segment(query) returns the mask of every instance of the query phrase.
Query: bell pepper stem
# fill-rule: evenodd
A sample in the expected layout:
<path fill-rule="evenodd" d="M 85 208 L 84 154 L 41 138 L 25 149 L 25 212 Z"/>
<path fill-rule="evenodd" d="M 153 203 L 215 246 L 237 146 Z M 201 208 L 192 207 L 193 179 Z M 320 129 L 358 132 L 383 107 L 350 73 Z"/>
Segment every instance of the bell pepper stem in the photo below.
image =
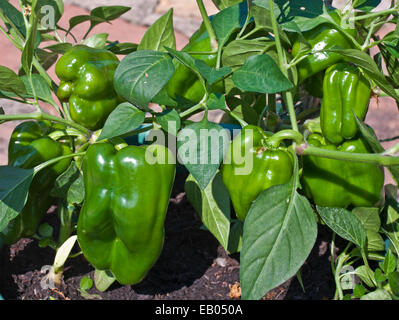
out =
<path fill-rule="evenodd" d="M 387 155 L 383 153 L 378 154 L 364 153 L 355 153 L 338 151 L 334 150 L 330 150 L 312 146 L 305 144 L 301 144 L 296 147 L 297 154 L 302 155 L 309 155 L 338 160 L 367 163 L 379 165 L 384 166 L 388 166 L 399 165 L 399 157 Z"/>
<path fill-rule="evenodd" d="M 287 139 L 295 141 L 296 144 L 300 144 L 303 143 L 303 138 L 302 134 L 297 131 L 288 129 L 289 130 L 283 130 L 276 133 L 271 137 L 269 138 L 268 142 L 272 147 L 276 148 L 280 145 L 282 141 Z"/>

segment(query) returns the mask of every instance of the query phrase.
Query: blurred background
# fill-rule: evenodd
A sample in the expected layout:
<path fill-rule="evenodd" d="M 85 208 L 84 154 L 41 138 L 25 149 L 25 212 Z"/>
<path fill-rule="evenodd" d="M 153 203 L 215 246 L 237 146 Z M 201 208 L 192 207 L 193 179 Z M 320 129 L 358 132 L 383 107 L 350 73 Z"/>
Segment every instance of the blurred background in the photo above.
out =
<path fill-rule="evenodd" d="M 178 50 L 184 47 L 192 33 L 199 27 L 202 19 L 195 0 L 64 0 L 65 12 L 59 23 L 62 27 L 67 28 L 69 24 L 69 19 L 74 16 L 88 14 L 90 10 L 98 6 L 111 5 L 117 5 L 130 6 L 131 10 L 110 24 L 101 24 L 94 28 L 90 34 L 103 33 L 109 33 L 109 40 L 114 41 L 139 43 L 148 26 L 171 8 L 173 8 L 175 30 Z M 372 98 L 370 110 L 366 119 L 366 123 L 373 127 L 379 139 L 388 139 L 395 136 L 399 136 L 399 115 L 398 108 L 394 100 L 390 98 L 382 98 L 378 99 Z M 0 34 L 0 46 L 1 50 L 0 65 L 6 66 L 17 72 L 21 54 L 6 38 L 3 34 Z M 7 165 L 7 147 L 12 130 L 19 122 L 8 122 L 0 126 L 0 165 Z M 7 114 L 16 113 L 22 113 L 35 111 L 29 106 L 0 99 L 0 105 Z M 73 29 L 73 33 L 80 40 L 89 26 L 89 22 L 85 22 Z M 211 0 L 203 0 L 210 16 L 218 11 Z M 377 10 L 388 8 L 392 0 L 383 0 Z M 347 0 L 335 0 L 331 3 L 336 7 L 342 7 Z M 386 149 L 399 142 L 399 140 L 382 143 Z M 52 67 L 49 72 L 52 78 L 59 83 Z M 390 31 L 389 26 L 381 29 L 380 33 L 383 35 Z M 19 8 L 18 0 L 9 0 L 10 3 Z M 212 120 L 216 122 L 221 118 L 215 113 Z M 47 106 L 43 105 L 44 109 L 51 113 L 52 109 Z M 387 173 L 387 184 L 393 180 Z"/>

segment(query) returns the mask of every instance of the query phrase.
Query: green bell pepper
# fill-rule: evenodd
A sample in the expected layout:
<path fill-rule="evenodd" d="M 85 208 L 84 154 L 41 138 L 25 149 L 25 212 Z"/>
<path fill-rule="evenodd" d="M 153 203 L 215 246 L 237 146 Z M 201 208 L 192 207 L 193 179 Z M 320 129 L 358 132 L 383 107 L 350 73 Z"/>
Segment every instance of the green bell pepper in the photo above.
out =
<path fill-rule="evenodd" d="M 253 201 L 256 199 L 260 192 L 269 188 L 272 186 L 286 183 L 290 180 L 293 172 L 293 160 L 291 154 L 283 147 L 277 147 L 269 143 L 271 134 L 264 132 L 260 127 L 249 125 L 242 129 L 241 133 L 236 136 L 228 148 L 224 161 L 221 168 L 222 179 L 230 195 L 234 209 L 239 220 L 244 221 Z"/>
<path fill-rule="evenodd" d="M 0 235 L 4 242 L 8 244 L 13 244 L 23 237 L 30 237 L 35 234 L 41 221 L 48 210 L 54 202 L 54 198 L 50 197 L 50 192 L 54 185 L 56 178 L 67 169 L 72 159 L 64 159 L 38 172 L 34 177 L 30 185 L 28 198 L 24 207 L 18 216 L 10 222 L 6 228 Z M 66 145 L 53 140 L 47 135 L 55 128 L 46 122 L 38 122 L 31 121 L 22 123 L 15 128 L 10 139 L 8 155 L 9 165 L 26 169 L 31 169 L 40 164 L 52 159 L 65 155 L 72 154 L 71 149 Z"/>
<path fill-rule="evenodd" d="M 380 201 L 384 184 L 384 172 L 379 166 L 367 163 L 352 162 L 325 158 L 313 156 L 302 156 L 303 165 L 302 182 L 305 193 L 309 199 L 313 199 L 314 203 L 320 206 L 345 208 L 351 205 L 358 207 L 374 207 Z M 322 135 L 315 133 L 308 136 L 307 141 L 310 145 L 324 149 L 355 153 L 371 153 L 370 148 L 362 138 L 349 140 L 337 146 L 328 142 Z"/>
<path fill-rule="evenodd" d="M 85 200 L 79 216 L 77 229 L 78 241 L 85 257 L 96 268 L 102 270 L 110 270 L 121 284 L 134 284 L 141 281 L 158 258 L 162 250 L 164 239 L 164 222 L 175 175 L 176 165 L 159 163 L 151 164 L 155 155 L 162 156 L 169 160 L 172 156 L 168 148 L 160 145 L 151 145 L 147 147 L 128 146 L 118 150 L 109 142 L 91 145 L 88 149 L 83 161 L 83 170 L 85 190 Z"/>
<path fill-rule="evenodd" d="M 342 60 L 342 56 L 333 52 L 315 52 L 325 49 L 331 49 L 335 47 L 343 49 L 348 49 L 353 48 L 353 42 L 345 34 L 340 31 L 331 23 L 324 23 L 303 33 L 303 38 L 311 47 L 310 52 L 303 52 L 301 55 L 309 54 L 297 64 L 299 83 L 301 83 L 306 79 L 326 69 L 330 66 Z M 291 55 L 295 58 L 299 53 L 301 49 L 301 42 L 299 37 L 295 37 L 298 39 L 293 43 Z M 329 14 L 338 25 L 342 24 L 337 13 L 334 11 Z M 346 29 L 345 31 L 353 37 L 357 34 L 355 29 Z"/>
<path fill-rule="evenodd" d="M 57 95 L 61 101 L 69 102 L 69 106 L 72 119 L 76 122 L 91 130 L 98 130 L 103 126 L 108 116 L 116 107 L 119 103 L 120 99 L 114 89 L 113 83 L 114 73 L 119 63 L 117 56 L 108 50 L 92 48 L 82 45 L 76 45 L 70 49 L 60 58 L 55 67 L 55 72 L 61 81 L 57 91 Z"/>
<path fill-rule="evenodd" d="M 199 103 L 205 94 L 205 89 L 195 73 L 187 67 L 179 62 L 175 60 L 175 71 L 172 77 L 168 82 L 166 86 L 166 91 L 171 98 L 177 101 L 183 98 L 192 102 L 193 103 Z M 208 33 L 204 24 L 202 24 L 199 30 L 194 33 L 190 39 L 188 44 L 181 51 L 189 53 L 195 58 L 204 61 L 209 67 L 215 67 L 217 62 L 217 54 L 210 54 L 206 53 L 213 51 Z M 224 85 L 222 80 L 212 86 L 212 91 L 223 93 L 224 91 Z M 208 54 L 200 54 L 203 52 Z"/>
<path fill-rule="evenodd" d="M 320 114 L 320 124 L 323 136 L 332 143 L 339 144 L 348 139 L 352 139 L 358 132 L 358 127 L 354 114 L 363 121 L 368 110 L 371 94 L 371 89 L 369 80 L 364 77 L 358 67 L 346 63 L 339 63 L 328 68 L 325 74 L 323 82 L 323 99 Z"/>

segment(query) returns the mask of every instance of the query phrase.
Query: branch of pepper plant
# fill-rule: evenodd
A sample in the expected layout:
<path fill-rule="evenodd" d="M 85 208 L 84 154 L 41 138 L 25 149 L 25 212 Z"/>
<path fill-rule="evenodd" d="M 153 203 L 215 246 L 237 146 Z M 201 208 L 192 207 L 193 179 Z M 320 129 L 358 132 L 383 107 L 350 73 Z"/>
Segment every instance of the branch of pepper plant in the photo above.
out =
<path fill-rule="evenodd" d="M 279 61 L 279 65 L 284 75 L 288 78 L 288 71 L 286 59 L 286 56 L 283 50 L 281 42 L 278 28 L 277 21 L 275 17 L 274 10 L 270 10 L 270 16 L 272 24 L 273 30 Z M 299 132 L 295 111 L 293 96 L 291 91 L 287 91 L 282 93 L 284 99 L 287 104 L 287 108 L 289 113 L 292 129 Z M 269 7 L 272 8 L 274 7 L 274 0 L 269 0 Z"/>
<path fill-rule="evenodd" d="M 48 120 L 54 122 L 60 123 L 65 125 L 76 129 L 83 133 L 86 136 L 90 136 L 91 132 L 89 130 L 82 126 L 72 121 L 70 121 L 66 119 L 54 116 L 48 114 L 43 112 L 36 112 L 32 113 L 18 114 L 0 115 L 0 121 L 4 121 L 25 120 Z"/>
<path fill-rule="evenodd" d="M 354 153 L 331 150 L 315 147 L 304 143 L 297 146 L 296 151 L 298 155 L 306 155 L 346 161 L 367 163 L 379 165 L 384 166 L 388 166 L 399 165 L 399 157 L 391 155 L 392 151 L 396 151 L 390 149 L 382 153 L 373 154 L 371 153 Z M 395 148 L 399 149 L 399 143 Z M 390 153 L 387 152 L 390 151 Z"/>

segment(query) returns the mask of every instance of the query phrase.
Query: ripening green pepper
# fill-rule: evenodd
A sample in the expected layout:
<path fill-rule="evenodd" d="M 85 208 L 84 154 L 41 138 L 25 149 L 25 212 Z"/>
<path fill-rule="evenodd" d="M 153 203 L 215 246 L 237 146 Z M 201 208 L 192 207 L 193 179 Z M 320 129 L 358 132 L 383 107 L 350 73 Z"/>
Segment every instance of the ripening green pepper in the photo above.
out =
<path fill-rule="evenodd" d="M 291 154 L 283 147 L 277 147 L 269 143 L 271 134 L 264 132 L 261 128 L 252 125 L 248 125 L 235 137 L 227 150 L 226 156 L 221 168 L 222 179 L 230 195 L 234 209 L 239 220 L 244 221 L 253 201 L 256 199 L 260 192 L 272 186 L 287 183 L 291 178 L 293 171 L 293 160 Z"/>
<path fill-rule="evenodd" d="M 306 79 L 326 69 L 330 66 L 338 62 L 343 60 L 341 55 L 333 52 L 315 52 L 325 49 L 331 49 L 335 47 L 342 49 L 348 49 L 353 48 L 353 44 L 351 40 L 339 30 L 335 28 L 333 24 L 328 23 L 324 23 L 308 31 L 303 33 L 303 36 L 306 41 L 311 47 L 310 52 L 305 52 L 302 54 L 310 54 L 297 64 L 299 83 L 301 83 Z M 300 51 L 301 47 L 301 43 L 299 37 L 294 43 L 292 49 L 292 56 L 296 57 Z M 340 19 L 337 13 L 334 11 L 329 14 L 339 26 L 341 23 Z M 352 37 L 356 37 L 356 29 L 345 29 Z"/>
<path fill-rule="evenodd" d="M 173 76 L 168 82 L 166 86 L 166 91 L 170 97 L 177 101 L 182 98 L 183 98 L 197 104 L 203 98 L 205 91 L 200 81 L 195 73 L 187 67 L 179 62 L 175 60 L 175 71 Z M 202 24 L 199 30 L 194 33 L 190 39 L 188 44 L 182 49 L 183 52 L 192 53 L 191 55 L 196 59 L 204 61 L 209 67 L 215 67 L 217 60 L 217 54 L 197 54 L 203 52 L 209 52 L 213 51 L 208 33 L 204 24 Z M 211 86 L 213 91 L 223 93 L 224 91 L 224 85 L 222 80 Z"/>
<path fill-rule="evenodd" d="M 320 114 L 320 124 L 323 135 L 328 141 L 335 144 L 339 144 L 348 139 L 352 139 L 358 132 L 358 126 L 354 114 L 363 121 L 368 110 L 371 94 L 371 88 L 369 80 L 363 76 L 359 68 L 347 63 L 339 63 L 328 68 L 325 74 L 323 82 L 323 99 Z"/>
<path fill-rule="evenodd" d="M 76 122 L 91 130 L 97 130 L 102 128 L 108 116 L 116 107 L 119 103 L 120 99 L 114 89 L 113 83 L 114 73 L 120 61 L 115 54 L 105 49 L 92 48 L 82 45 L 76 45 L 70 49 L 60 58 L 55 67 L 55 72 L 61 81 L 57 91 L 57 95 L 61 101 L 69 102 L 69 107 L 72 119 Z"/>
<path fill-rule="evenodd" d="M 23 237 L 30 237 L 35 234 L 40 223 L 46 213 L 53 203 L 55 199 L 50 196 L 50 192 L 54 185 L 56 178 L 67 169 L 72 159 L 64 159 L 38 172 L 34 177 L 30 185 L 28 198 L 24 207 L 18 216 L 10 222 L 6 228 L 0 235 L 4 242 L 8 244 L 13 244 Z M 10 139 L 8 154 L 9 165 L 26 169 L 31 169 L 40 164 L 52 159 L 65 155 L 71 154 L 71 149 L 66 145 L 53 140 L 47 135 L 54 129 L 48 122 L 40 122 L 30 121 L 22 123 L 15 128 Z"/>
<path fill-rule="evenodd" d="M 302 185 L 308 198 L 313 199 L 314 203 L 320 206 L 345 208 L 351 205 L 358 207 L 373 207 L 381 200 L 381 194 L 384 184 L 384 172 L 379 166 L 367 163 L 352 162 L 325 158 L 313 156 L 303 156 L 302 160 L 303 162 Z M 317 147 L 329 150 L 334 150 L 355 153 L 370 153 L 371 151 L 365 141 L 361 138 L 346 141 L 337 146 L 328 142 L 322 135 L 314 133 L 310 135 L 307 140 L 308 144 Z"/>
<path fill-rule="evenodd" d="M 171 163 L 164 162 L 154 163 L 155 157 L 171 159 L 171 152 L 166 147 L 159 145 L 151 145 L 147 147 L 128 146 L 119 150 L 109 142 L 91 145 L 88 149 L 83 161 L 83 170 L 85 190 L 85 200 L 79 216 L 77 229 L 78 241 L 85 257 L 96 268 L 102 270 L 110 270 L 121 284 L 134 284 L 141 281 L 159 257 L 163 246 L 164 238 L 164 222 L 175 175 L 176 165 Z"/>

